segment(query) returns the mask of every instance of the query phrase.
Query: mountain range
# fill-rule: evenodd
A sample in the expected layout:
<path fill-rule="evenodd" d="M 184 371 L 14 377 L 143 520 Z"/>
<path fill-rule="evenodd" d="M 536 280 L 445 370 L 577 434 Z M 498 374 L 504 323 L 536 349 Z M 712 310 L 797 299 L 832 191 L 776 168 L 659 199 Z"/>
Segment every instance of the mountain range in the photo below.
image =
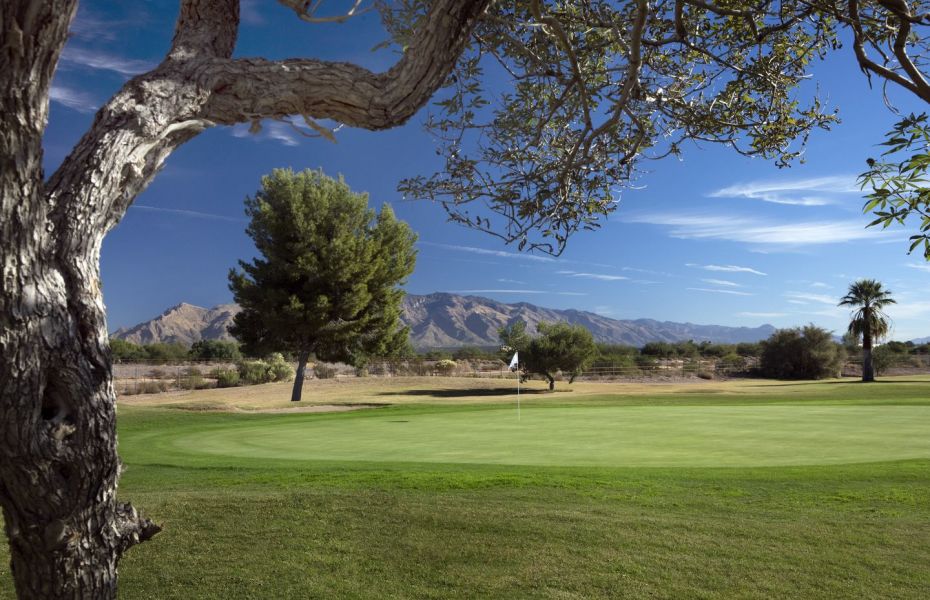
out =
<path fill-rule="evenodd" d="M 529 333 L 535 333 L 538 322 L 564 321 L 585 326 L 591 331 L 597 341 L 638 346 L 654 341 L 672 342 L 689 340 L 725 343 L 753 342 L 768 338 L 775 330 L 771 324 L 753 328 L 658 321 L 650 319 L 618 320 L 586 311 L 550 309 L 523 302 L 508 304 L 477 296 L 464 296 L 446 293 L 435 293 L 427 295 L 406 295 L 401 319 L 411 330 L 411 342 L 416 349 L 499 345 L 497 329 L 520 320 L 527 322 Z M 113 337 L 136 343 L 175 342 L 190 344 L 201 339 L 222 340 L 232 339 L 227 330 L 239 308 L 236 304 L 224 304 L 209 309 L 182 303 L 165 311 L 162 315 L 129 328 L 121 328 L 112 333 Z"/>

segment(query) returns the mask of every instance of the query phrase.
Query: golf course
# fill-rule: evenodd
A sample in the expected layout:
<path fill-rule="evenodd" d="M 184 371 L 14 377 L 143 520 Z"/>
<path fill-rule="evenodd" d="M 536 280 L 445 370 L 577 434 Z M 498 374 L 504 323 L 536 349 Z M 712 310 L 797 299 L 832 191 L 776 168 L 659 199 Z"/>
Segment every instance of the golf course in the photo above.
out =
<path fill-rule="evenodd" d="M 119 449 L 126 466 L 119 493 L 164 527 L 162 534 L 128 553 L 120 565 L 122 598 L 772 598 L 927 598 L 930 589 L 930 376 L 911 376 L 864 384 L 848 380 L 791 383 L 760 380 L 703 381 L 663 384 L 617 383 L 560 383 L 555 393 L 545 392 L 543 382 L 531 382 L 521 395 L 519 413 L 513 381 L 445 378 L 366 378 L 307 382 L 301 407 L 289 406 L 287 384 L 125 397 L 119 405 Z M 5 539 L 0 546 L 0 599 L 14 598 Z"/>

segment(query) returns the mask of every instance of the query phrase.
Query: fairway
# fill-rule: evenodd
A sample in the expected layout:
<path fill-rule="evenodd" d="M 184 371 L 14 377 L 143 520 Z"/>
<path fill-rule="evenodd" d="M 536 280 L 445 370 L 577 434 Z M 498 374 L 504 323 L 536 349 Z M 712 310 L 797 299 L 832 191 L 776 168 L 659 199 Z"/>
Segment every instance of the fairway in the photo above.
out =
<path fill-rule="evenodd" d="M 930 406 L 669 406 L 545 407 L 524 409 L 520 421 L 512 408 L 401 412 L 380 410 L 322 417 L 315 415 L 287 415 L 261 419 L 259 423 L 237 422 L 192 433 L 168 433 L 159 441 L 187 453 L 275 459 L 455 463 L 550 466 L 655 467 L 725 467 L 835 464 L 930 458 Z"/>

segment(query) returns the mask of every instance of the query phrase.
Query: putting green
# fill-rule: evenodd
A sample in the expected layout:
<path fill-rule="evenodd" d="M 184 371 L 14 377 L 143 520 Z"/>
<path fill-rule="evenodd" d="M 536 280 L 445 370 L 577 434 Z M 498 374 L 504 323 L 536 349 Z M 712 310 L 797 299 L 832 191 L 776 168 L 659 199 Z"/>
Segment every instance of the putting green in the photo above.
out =
<path fill-rule="evenodd" d="M 761 466 L 857 463 L 930 457 L 930 406 L 765 406 L 709 406 L 524 408 L 520 422 L 512 409 L 472 410 L 444 409 L 414 412 L 384 410 L 335 416 L 289 415 L 176 434 L 167 443 L 186 453 L 277 459 L 588 466 Z"/>

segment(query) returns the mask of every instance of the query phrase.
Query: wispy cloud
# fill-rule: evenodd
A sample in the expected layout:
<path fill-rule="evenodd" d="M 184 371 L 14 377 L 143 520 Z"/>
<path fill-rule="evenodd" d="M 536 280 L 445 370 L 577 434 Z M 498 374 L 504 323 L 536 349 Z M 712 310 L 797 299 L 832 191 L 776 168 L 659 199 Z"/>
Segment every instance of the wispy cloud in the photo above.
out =
<path fill-rule="evenodd" d="M 240 223 L 248 221 L 243 217 L 235 217 L 224 215 L 181 209 L 157 207 L 135 203 L 130 207 L 133 209 L 138 209 L 146 211 L 173 214 L 185 217 L 215 220 L 234 222 Z"/>
<path fill-rule="evenodd" d="M 50 89 L 49 98 L 52 101 L 82 113 L 93 113 L 98 107 L 92 96 L 85 92 L 57 84 L 53 84 Z"/>
<path fill-rule="evenodd" d="M 919 270 L 930 272 L 930 264 L 924 263 L 925 264 L 915 263 L 907 263 L 906 266 L 912 268 Z"/>
<path fill-rule="evenodd" d="M 659 271 L 652 270 L 648 269 L 637 268 L 626 266 L 620 268 L 620 270 L 626 272 L 634 272 L 648 274 L 659 275 L 663 276 L 672 277 L 670 273 Z"/>
<path fill-rule="evenodd" d="M 710 271 L 724 272 L 745 273 L 749 273 L 762 276 L 766 276 L 768 274 L 749 267 L 733 265 L 716 265 L 712 264 L 708 265 L 703 265 L 692 263 L 685 263 L 687 267 L 703 269 Z"/>
<path fill-rule="evenodd" d="M 242 22 L 251 25 L 263 25 L 267 22 L 258 5 L 258 0 L 241 0 L 240 5 L 240 18 Z"/>
<path fill-rule="evenodd" d="M 775 318 L 787 316 L 788 313 L 776 312 L 739 312 L 738 315 L 746 317 L 767 318 Z"/>
<path fill-rule="evenodd" d="M 453 293 L 464 294 L 494 293 L 509 294 L 537 294 L 552 295 L 575 296 L 586 296 L 586 293 L 574 292 L 566 292 L 548 291 L 536 290 L 514 289 L 472 289 L 468 290 L 454 290 Z"/>
<path fill-rule="evenodd" d="M 555 271 L 556 274 L 565 275 L 572 277 L 592 279 L 604 281 L 615 281 L 628 280 L 629 278 L 624 276 L 578 272 L 566 270 Z"/>
<path fill-rule="evenodd" d="M 711 278 L 702 278 L 701 281 L 707 283 L 714 285 L 733 287 L 743 287 L 741 284 L 734 282 L 726 280 Z"/>
<path fill-rule="evenodd" d="M 811 287 L 828 289 L 832 287 L 832 286 L 822 282 L 815 281 L 810 284 Z"/>
<path fill-rule="evenodd" d="M 760 181 L 739 183 L 711 192 L 709 197 L 743 198 L 763 201 L 776 204 L 806 206 L 819 206 L 836 203 L 832 196 L 842 194 L 861 194 L 860 189 L 855 185 L 856 177 L 852 175 L 838 175 L 815 178 L 811 178 L 789 181 Z"/>
<path fill-rule="evenodd" d="M 700 288 L 690 287 L 686 290 L 705 292 L 744 296 L 750 296 L 755 295 L 750 293 L 732 290 L 707 288 Z"/>
<path fill-rule="evenodd" d="M 457 251 L 509 259 L 514 260 L 521 260 L 535 262 L 554 263 L 557 259 L 547 257 L 529 254 L 524 254 L 466 246 L 419 241 L 419 245 Z"/>
<path fill-rule="evenodd" d="M 767 221 L 745 217 L 671 214 L 630 215 L 624 219 L 628 222 L 649 224 L 669 227 L 669 236 L 681 239 L 718 240 L 765 245 L 774 245 L 786 247 L 840 243 L 866 239 L 881 240 L 882 230 L 866 229 L 863 220 L 829 221 L 812 221 L 772 224 Z"/>
<path fill-rule="evenodd" d="M 789 302 L 796 301 L 792 303 L 805 302 L 812 302 L 830 305 L 833 306 L 837 306 L 838 302 L 838 298 L 831 296 L 821 294 L 817 294 L 805 292 L 796 292 L 790 291 L 784 293 L 784 297 L 788 298 Z"/>
<path fill-rule="evenodd" d="M 285 123 L 277 121 L 267 121 L 262 124 L 261 130 L 256 133 L 249 132 L 249 125 L 243 124 L 234 125 L 231 129 L 231 133 L 234 137 L 251 139 L 257 141 L 265 141 L 269 140 L 278 142 L 286 146 L 292 147 L 300 144 L 299 139 L 301 135 L 289 125 Z"/>
<path fill-rule="evenodd" d="M 522 281 L 504 278 L 500 278 L 496 280 L 496 281 L 500 283 L 508 283 L 520 285 L 525 285 L 526 282 Z"/>
<path fill-rule="evenodd" d="M 126 58 L 94 50 L 78 47 L 68 44 L 62 53 L 61 61 L 64 66 L 75 66 L 114 72 L 124 76 L 130 77 L 149 70 L 155 66 L 155 62 L 144 60 Z"/>

